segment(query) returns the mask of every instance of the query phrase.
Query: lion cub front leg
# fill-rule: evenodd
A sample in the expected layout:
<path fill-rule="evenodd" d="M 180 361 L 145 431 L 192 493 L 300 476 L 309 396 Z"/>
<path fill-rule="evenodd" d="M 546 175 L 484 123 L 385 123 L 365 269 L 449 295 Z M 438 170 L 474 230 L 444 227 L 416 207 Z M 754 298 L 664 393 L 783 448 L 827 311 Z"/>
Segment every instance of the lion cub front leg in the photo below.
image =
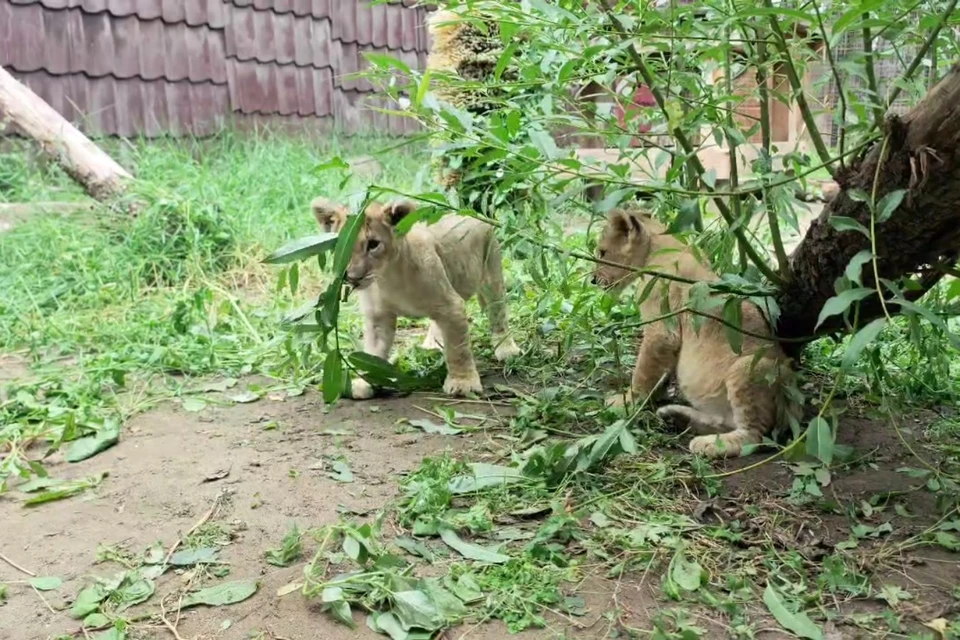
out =
<path fill-rule="evenodd" d="M 397 315 L 386 313 L 363 307 L 363 340 L 365 352 L 383 359 L 388 359 L 394 340 L 396 328 Z M 351 395 L 353 399 L 359 400 L 373 398 L 374 390 L 370 383 L 360 377 L 352 379 L 351 388 Z"/>
<path fill-rule="evenodd" d="M 459 396 L 482 392 L 482 385 L 472 354 L 469 338 L 469 326 L 462 299 L 453 295 L 445 305 L 445 309 L 432 317 L 441 333 L 445 360 L 448 372 L 444 385 L 444 390 L 448 395 Z"/>
<path fill-rule="evenodd" d="M 660 381 L 664 374 L 668 374 L 676 368 L 680 347 L 679 340 L 658 323 L 647 327 L 639 350 L 630 388 L 627 392 L 611 396 L 607 401 L 608 406 L 619 406 L 644 401 Z"/>

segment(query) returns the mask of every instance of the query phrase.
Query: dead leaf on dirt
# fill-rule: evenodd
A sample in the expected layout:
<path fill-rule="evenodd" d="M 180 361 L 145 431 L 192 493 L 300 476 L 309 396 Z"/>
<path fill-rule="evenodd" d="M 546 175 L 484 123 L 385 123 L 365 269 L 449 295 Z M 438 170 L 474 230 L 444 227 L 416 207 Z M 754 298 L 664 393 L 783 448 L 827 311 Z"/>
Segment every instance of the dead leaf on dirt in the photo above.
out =
<path fill-rule="evenodd" d="M 230 472 L 230 467 L 225 469 L 219 469 L 208 475 L 204 477 L 203 482 L 213 482 L 227 477 Z"/>
<path fill-rule="evenodd" d="M 944 618 L 938 618 L 928 622 L 922 623 L 927 627 L 932 629 L 938 633 L 939 633 L 941 638 L 946 638 L 947 629 L 949 622 Z"/>
<path fill-rule="evenodd" d="M 346 483 L 352 483 L 354 480 L 354 475 L 348 464 L 343 461 L 337 461 L 332 464 L 333 471 L 326 474 L 330 478 L 339 482 Z"/>
<path fill-rule="evenodd" d="M 463 431 L 448 424 L 439 424 L 427 419 L 404 419 L 405 422 L 412 426 L 420 429 L 428 434 L 451 435 L 458 435 Z"/>
<path fill-rule="evenodd" d="M 217 551 L 217 549 L 208 547 L 194 549 L 184 549 L 173 554 L 170 559 L 169 564 L 176 566 L 190 566 L 198 564 L 208 564 L 214 562 Z"/>
<path fill-rule="evenodd" d="M 350 436 L 354 434 L 350 431 L 345 429 L 327 429 L 320 432 L 320 435 L 331 436 Z"/>
<path fill-rule="evenodd" d="M 242 404 L 250 403 L 258 401 L 261 396 L 250 390 L 247 390 L 228 396 L 231 401 Z"/>
<path fill-rule="evenodd" d="M 282 597 L 294 592 L 302 588 L 304 583 L 298 582 L 295 583 L 290 583 L 281 587 L 277 591 L 277 597 Z"/>
<path fill-rule="evenodd" d="M 238 380 L 234 378 L 228 378 L 221 380 L 208 382 L 196 388 L 198 392 L 224 392 L 228 389 L 233 388 L 238 382 Z"/>

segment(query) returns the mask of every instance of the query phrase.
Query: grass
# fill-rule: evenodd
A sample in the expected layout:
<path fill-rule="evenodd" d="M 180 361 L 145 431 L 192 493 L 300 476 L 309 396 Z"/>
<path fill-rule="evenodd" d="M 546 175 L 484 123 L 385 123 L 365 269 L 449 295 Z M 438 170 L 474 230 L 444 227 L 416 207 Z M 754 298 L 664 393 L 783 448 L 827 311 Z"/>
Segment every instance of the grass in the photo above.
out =
<path fill-rule="evenodd" d="M 625 420 L 603 407 L 604 392 L 633 365 L 635 308 L 628 299 L 614 304 L 589 285 L 585 266 L 543 246 L 583 249 L 584 235 L 564 232 L 573 215 L 560 211 L 503 230 L 513 322 L 523 337 L 524 356 L 501 371 L 517 389 L 505 424 L 465 430 L 465 446 L 429 457 L 402 482 L 393 505 L 372 522 L 345 521 L 322 530 L 296 529 L 260 553 L 271 564 L 286 566 L 308 558 L 304 590 L 339 620 L 354 607 L 370 609 L 378 629 L 413 619 L 420 628 L 438 630 L 465 619 L 502 619 L 513 632 L 559 619 L 583 625 L 582 585 L 594 579 L 617 585 L 659 585 L 656 613 L 637 628 L 626 608 L 605 611 L 598 622 L 610 637 L 753 637 L 766 627 L 785 627 L 801 637 L 818 637 L 825 625 L 843 624 L 887 637 L 924 638 L 907 603 L 920 597 L 890 580 L 891 571 L 904 569 L 900 556 L 920 547 L 957 551 L 956 483 L 958 459 L 956 418 L 946 414 L 931 423 L 925 438 L 904 432 L 919 458 L 890 466 L 876 448 L 838 454 L 830 466 L 804 456 L 771 463 L 736 486 L 736 465 L 718 468 L 682 452 L 686 436 L 665 433 L 649 411 Z M 278 281 L 280 270 L 260 263 L 267 252 L 316 228 L 307 208 L 314 195 L 349 198 L 363 192 L 365 179 L 315 169 L 332 158 L 377 153 L 386 141 L 314 142 L 228 135 L 212 140 L 114 143 L 110 151 L 138 174 L 136 193 L 147 205 L 134 220 L 104 210 L 68 216 L 39 216 L 0 236 L 0 351 L 28 362 L 29 375 L 9 386 L 0 401 L 0 484 L 44 476 L 40 450 L 80 442 L 94 448 L 109 428 L 163 401 L 179 401 L 188 412 L 204 402 L 195 392 L 212 379 L 240 399 L 229 380 L 255 374 L 268 380 L 248 393 L 282 390 L 294 394 L 317 385 L 323 360 L 309 338 L 292 334 L 281 321 L 320 290 L 324 275 L 315 263 L 303 263 Z M 886 328 L 883 341 L 840 386 L 846 413 L 883 417 L 956 402 L 956 370 L 943 355 L 939 330 L 904 323 Z M 12 201 L 81 199 L 83 195 L 59 170 L 25 153 L 0 156 L 0 197 Z M 385 172 L 376 181 L 399 190 L 428 188 L 427 155 L 416 149 L 377 154 Z M 832 385 L 844 344 L 823 340 L 809 350 L 808 398 L 816 408 Z M 911 484 L 905 493 L 836 493 L 836 479 L 883 467 Z M 191 534 L 181 548 L 197 552 L 226 543 L 231 534 L 212 521 Z M 417 372 L 437 366 L 439 356 L 405 347 L 400 365 Z M 940 510 L 915 528 L 912 495 L 935 496 Z M 110 589 L 111 597 L 135 597 L 135 577 Z M 348 312 L 341 321 L 344 337 L 358 336 L 356 315 Z M 767 493 L 745 484 L 767 482 L 779 474 L 787 477 Z M 465 419 L 450 412 L 437 416 L 448 430 Z M 152 563 L 123 555 L 128 571 L 141 570 Z M 488 343 L 476 346 L 484 368 L 492 366 Z M 68 490 L 72 496 L 110 480 L 102 478 Z M 485 335 L 485 318 L 473 312 L 475 335 Z M 360 569 L 364 577 L 343 581 L 341 572 Z M 511 483 L 484 482 L 499 473 L 511 475 Z M 389 519 L 401 536 L 388 534 L 380 525 Z M 917 332 L 914 342 L 898 340 L 907 331 Z M 465 481 L 476 483 L 471 491 L 456 490 Z M 946 613 L 945 629 L 957 625 Z"/>

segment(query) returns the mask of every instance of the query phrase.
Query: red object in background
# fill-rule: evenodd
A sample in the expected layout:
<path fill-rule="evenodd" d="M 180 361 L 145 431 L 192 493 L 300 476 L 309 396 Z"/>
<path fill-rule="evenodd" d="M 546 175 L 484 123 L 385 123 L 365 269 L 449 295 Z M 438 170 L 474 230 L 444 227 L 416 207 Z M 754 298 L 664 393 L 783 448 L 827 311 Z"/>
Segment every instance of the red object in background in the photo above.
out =
<path fill-rule="evenodd" d="M 623 99 L 619 97 L 619 91 L 617 101 L 614 106 L 613 111 L 621 128 L 627 128 L 627 115 L 629 112 L 631 122 L 638 117 L 637 112 L 643 109 L 656 106 L 656 102 L 652 93 L 647 86 L 643 84 L 638 84 L 631 103 L 625 105 Z M 644 123 L 640 123 L 637 129 L 640 133 L 647 133 L 652 129 L 652 125 Z M 631 146 L 644 146 L 642 138 L 636 138 L 631 141 Z"/>

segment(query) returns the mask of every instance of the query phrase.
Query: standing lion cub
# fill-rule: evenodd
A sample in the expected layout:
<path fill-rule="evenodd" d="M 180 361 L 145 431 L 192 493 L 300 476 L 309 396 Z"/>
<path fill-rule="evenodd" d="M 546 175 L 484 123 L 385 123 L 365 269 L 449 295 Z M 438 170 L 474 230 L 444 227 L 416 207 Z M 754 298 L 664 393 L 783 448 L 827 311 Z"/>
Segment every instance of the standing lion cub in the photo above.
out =
<path fill-rule="evenodd" d="M 738 456 L 745 445 L 759 442 L 777 425 L 798 409 L 783 386 L 791 375 L 790 362 L 777 343 L 744 334 L 739 356 L 730 346 L 722 323 L 705 318 L 696 331 L 691 314 L 684 313 L 669 320 L 665 319 L 646 325 L 627 399 L 641 401 L 653 391 L 663 374 L 675 371 L 680 392 L 692 406 L 668 405 L 659 409 L 658 414 L 666 421 L 689 427 L 698 434 L 690 443 L 690 451 L 712 457 Z M 610 214 L 597 248 L 597 257 L 606 262 L 637 268 L 644 267 L 698 281 L 713 281 L 717 276 L 696 258 L 690 248 L 666 233 L 665 227 L 645 213 L 616 209 Z M 681 308 L 688 303 L 689 284 L 664 280 L 651 286 L 649 295 L 640 305 L 642 318 L 650 319 Z M 616 296 L 639 276 L 635 271 L 597 263 L 593 281 Z M 741 327 L 744 332 L 771 337 L 772 333 L 758 306 L 743 301 Z M 622 395 L 610 399 L 610 405 L 622 402 Z"/>
<path fill-rule="evenodd" d="M 476 294 L 488 317 L 496 356 L 501 361 L 519 354 L 519 349 L 508 332 L 507 311 L 500 249 L 491 226 L 473 218 L 449 215 L 430 225 L 418 222 L 403 236 L 395 232 L 400 221 L 415 210 L 414 203 L 403 201 L 382 205 L 374 202 L 367 207 L 363 226 L 358 235 L 344 280 L 358 292 L 364 327 L 364 351 L 384 359 L 388 358 L 393 344 L 397 317 L 430 318 L 431 322 L 425 341 L 428 348 L 442 344 L 448 371 L 443 391 L 451 395 L 463 395 L 483 391 L 469 342 L 469 326 L 464 303 Z M 338 232 L 346 222 L 348 209 L 323 198 L 318 198 L 311 204 L 315 217 L 325 231 Z M 362 378 L 353 379 L 351 394 L 355 400 L 373 397 L 373 388 Z"/>

